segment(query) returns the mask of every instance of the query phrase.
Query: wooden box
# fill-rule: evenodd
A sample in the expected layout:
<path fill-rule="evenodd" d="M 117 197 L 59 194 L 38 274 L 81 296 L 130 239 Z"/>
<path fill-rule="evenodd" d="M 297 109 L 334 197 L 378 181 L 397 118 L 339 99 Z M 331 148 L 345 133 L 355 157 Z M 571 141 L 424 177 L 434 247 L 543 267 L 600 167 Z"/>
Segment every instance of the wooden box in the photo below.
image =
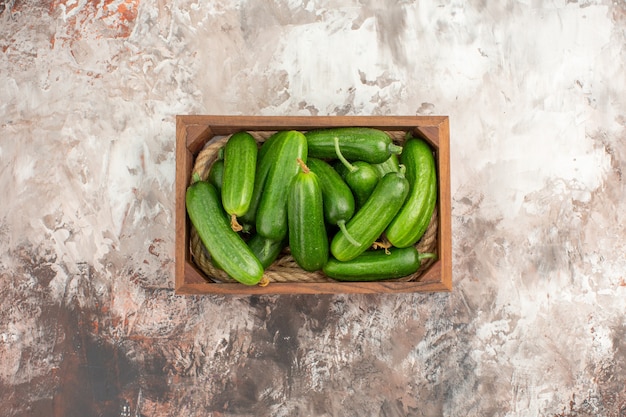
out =
<path fill-rule="evenodd" d="M 449 159 L 449 121 L 447 116 L 294 116 L 288 117 L 268 116 L 209 116 L 181 115 L 176 118 L 176 247 L 175 290 L 177 294 L 328 294 L 351 293 L 389 293 L 451 291 L 452 287 L 450 176 Z M 362 282 L 273 282 L 266 286 L 247 286 L 237 283 L 214 282 L 194 263 L 190 249 L 190 235 L 191 227 L 185 206 L 185 192 L 189 184 L 196 157 L 207 144 L 241 130 L 263 132 L 282 130 L 297 130 L 304 131 L 316 128 L 343 126 L 375 127 L 386 131 L 408 131 L 427 140 L 434 149 L 438 178 L 438 188 L 436 245 L 438 258 L 420 276 L 418 280 L 407 282 L 390 281 Z"/>

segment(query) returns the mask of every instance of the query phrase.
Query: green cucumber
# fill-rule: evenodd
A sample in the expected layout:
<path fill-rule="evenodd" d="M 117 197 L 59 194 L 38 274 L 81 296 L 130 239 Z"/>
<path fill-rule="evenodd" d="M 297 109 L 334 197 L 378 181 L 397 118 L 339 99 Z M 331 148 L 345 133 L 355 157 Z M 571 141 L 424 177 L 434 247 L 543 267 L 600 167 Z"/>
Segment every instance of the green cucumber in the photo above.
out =
<path fill-rule="evenodd" d="M 289 245 L 292 255 L 297 264 L 303 269 L 310 272 L 320 270 L 325 264 L 328 259 L 329 253 L 328 240 L 324 218 L 322 191 L 316 174 L 307 167 L 302 160 L 298 160 L 302 170 L 295 177 L 290 185 L 287 208 Z"/>
<path fill-rule="evenodd" d="M 353 215 L 355 211 L 355 200 L 351 189 L 332 166 L 325 161 L 315 158 L 308 158 L 307 165 L 311 171 L 317 175 L 321 187 L 325 220 L 329 224 L 338 226 L 344 233 L 349 240 L 351 239 L 345 230 L 345 224 Z M 353 240 L 353 244 L 359 243 Z"/>
<path fill-rule="evenodd" d="M 221 193 L 223 181 L 224 167 L 224 163 L 223 159 L 218 159 L 212 164 L 208 174 L 207 181 L 216 187 L 217 191 Z"/>
<path fill-rule="evenodd" d="M 357 207 L 361 208 L 374 189 L 380 178 L 375 168 L 369 163 L 361 160 L 352 162 L 352 163 L 345 158 L 338 139 L 334 138 L 335 148 L 335 154 L 345 169 L 340 170 L 346 183 L 353 192 L 356 202 Z"/>
<path fill-rule="evenodd" d="M 280 140 L 280 138 L 286 135 L 288 131 L 278 131 L 270 136 L 260 147 L 257 157 L 257 165 L 255 175 L 255 181 L 253 193 L 251 199 L 250 206 L 247 213 L 246 213 L 239 219 L 242 223 L 255 226 L 256 216 L 263 191 L 270 169 L 274 164 L 274 156 L 275 150 L 274 144 Z"/>
<path fill-rule="evenodd" d="M 260 159 L 264 158 L 265 155 L 270 149 L 271 151 L 272 147 L 273 143 L 277 142 L 280 138 L 281 137 L 288 133 L 288 131 L 277 131 L 270 136 L 260 145 L 258 157 Z"/>
<path fill-rule="evenodd" d="M 378 164 L 374 164 L 373 166 L 376 170 L 381 178 L 389 172 L 397 172 L 400 170 L 399 163 L 398 155 L 392 154 L 386 161 Z"/>
<path fill-rule="evenodd" d="M 409 138 L 405 143 L 403 152 L 401 156 L 401 162 L 406 171 L 406 177 L 410 185 L 409 194 L 403 206 L 386 230 L 385 235 L 387 239 L 394 247 L 406 247 L 414 245 L 424 234 L 430 222 L 435 206 L 437 198 L 437 182 L 436 167 L 432 149 L 424 140 L 416 138 Z"/>
<path fill-rule="evenodd" d="M 369 248 L 381 235 L 385 229 L 400 209 L 407 195 L 409 187 L 408 182 L 401 171 L 397 173 L 393 172 L 387 174 L 379 181 L 371 195 L 346 225 L 346 229 L 352 238 L 360 244 L 354 246 L 341 230 L 333 237 L 330 248 L 333 256 L 340 261 L 347 261 L 353 259 Z"/>
<path fill-rule="evenodd" d="M 243 240 L 231 227 L 226 217 L 216 188 L 211 184 L 205 181 L 199 180 L 199 176 L 195 175 L 194 181 L 186 191 L 186 209 L 192 224 L 195 228 L 202 242 L 216 264 L 235 280 L 246 285 L 257 285 L 262 278 L 264 270 L 262 265 Z"/>
<path fill-rule="evenodd" d="M 221 192 L 223 181 L 223 175 L 224 163 L 223 159 L 218 159 L 212 164 L 210 169 L 206 180 L 213 185 L 216 189 L 221 198 Z M 250 233 L 252 229 L 251 225 L 247 223 L 241 223 L 240 226 L 233 222 L 233 217 L 224 211 L 224 214 L 229 222 L 231 222 L 231 228 L 234 224 L 234 231 L 240 231 L 246 233 Z"/>
<path fill-rule="evenodd" d="M 259 234 L 255 234 L 247 241 L 247 245 L 259 260 L 264 268 L 268 268 L 277 258 L 280 253 L 287 245 L 286 239 L 278 241 L 267 239 Z"/>
<path fill-rule="evenodd" d="M 387 133 L 379 129 L 363 127 L 340 127 L 336 128 L 326 128 L 310 130 L 305 133 L 307 140 L 310 156 L 321 159 L 335 159 L 334 144 L 334 138 L 338 138 L 345 157 L 349 160 L 359 160 L 374 164 L 383 162 L 389 158 L 392 154 L 400 154 L 402 150 L 401 146 L 394 144 L 392 140 Z"/>
<path fill-rule="evenodd" d="M 294 130 L 285 132 L 272 146 L 277 147 L 270 152 L 274 152 L 272 165 L 269 171 L 259 204 L 256 217 L 256 232 L 269 239 L 281 240 L 287 236 L 287 199 L 291 182 L 301 169 L 296 159 L 301 158 L 306 164 L 307 154 L 307 145 L 305 136 L 300 132 Z"/>
<path fill-rule="evenodd" d="M 233 134 L 224 146 L 224 169 L 221 193 L 222 204 L 225 210 L 231 217 L 231 222 L 235 231 L 241 230 L 241 227 L 237 221 L 237 217 L 244 215 L 248 211 L 252 197 L 255 180 L 255 174 L 257 162 L 258 146 L 253 136 L 246 132 L 242 131 Z"/>
<path fill-rule="evenodd" d="M 351 260 L 343 262 L 331 257 L 323 268 L 323 272 L 328 276 L 339 281 L 374 281 L 404 277 L 413 274 L 419 270 L 422 260 L 428 258 L 435 258 L 434 254 L 428 253 L 420 254 L 414 246 L 404 248 L 390 248 L 387 250 L 368 250 Z"/>

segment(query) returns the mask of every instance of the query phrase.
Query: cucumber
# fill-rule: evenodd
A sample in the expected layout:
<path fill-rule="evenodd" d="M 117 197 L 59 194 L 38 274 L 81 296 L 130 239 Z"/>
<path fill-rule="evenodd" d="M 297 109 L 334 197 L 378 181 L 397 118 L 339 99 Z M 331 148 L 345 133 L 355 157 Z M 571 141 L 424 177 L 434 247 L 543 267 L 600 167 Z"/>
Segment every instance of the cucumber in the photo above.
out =
<path fill-rule="evenodd" d="M 383 131 L 375 128 L 357 127 L 341 127 L 337 128 L 327 128 L 310 130 L 305 133 L 307 140 L 309 152 L 309 156 L 321 159 L 335 159 L 334 142 L 334 138 L 338 139 L 345 157 L 349 160 L 361 160 L 372 164 L 381 163 L 388 159 L 393 154 L 401 154 L 402 147 L 393 143 L 392 139 Z"/>
<path fill-rule="evenodd" d="M 255 181 L 254 188 L 248 212 L 241 216 L 240 221 L 245 224 L 250 225 L 255 225 L 257 210 L 270 169 L 274 163 L 274 144 L 279 141 L 280 138 L 287 134 L 287 131 L 278 131 L 269 137 L 261 146 L 258 152 L 257 159 L 257 165 L 255 175 Z"/>
<path fill-rule="evenodd" d="M 212 165 L 208 174 L 207 181 L 216 187 L 217 191 L 221 193 L 223 181 L 224 167 L 224 163 L 223 159 L 217 159 Z"/>
<path fill-rule="evenodd" d="M 287 199 L 291 182 L 301 169 L 296 159 L 301 158 L 306 164 L 307 154 L 307 144 L 305 136 L 300 132 L 293 130 L 284 133 L 272 146 L 277 148 L 270 151 L 274 152 L 273 163 L 269 171 L 259 204 L 256 217 L 256 232 L 271 240 L 281 240 L 287 236 Z"/>
<path fill-rule="evenodd" d="M 393 172 L 387 174 L 379 181 L 370 197 L 346 225 L 346 229 L 352 238 L 360 244 L 354 246 L 341 230 L 333 237 L 330 247 L 331 253 L 338 261 L 347 261 L 353 259 L 365 251 L 379 238 L 385 229 L 400 209 L 407 195 L 409 187 L 408 182 L 401 171 L 397 173 Z"/>
<path fill-rule="evenodd" d="M 334 141 L 335 145 L 335 154 L 344 168 L 339 170 L 343 175 L 345 181 L 353 192 L 356 202 L 356 207 L 361 207 L 370 195 L 378 182 L 380 178 L 376 169 L 369 163 L 364 161 L 360 161 L 349 162 L 344 156 L 340 146 L 339 140 L 335 137 Z"/>
<path fill-rule="evenodd" d="M 389 172 L 397 172 L 400 170 L 399 163 L 398 155 L 392 154 L 385 162 L 372 165 L 376 170 L 381 178 Z"/>
<path fill-rule="evenodd" d="M 345 230 L 345 224 L 353 215 L 355 211 L 355 200 L 351 189 L 332 166 L 325 161 L 315 158 L 308 158 L 307 165 L 311 171 L 317 175 L 321 187 L 325 222 L 329 224 L 338 226 L 350 241 L 352 239 Z M 359 245 L 357 241 L 352 240 L 355 245 Z"/>
<path fill-rule="evenodd" d="M 277 258 L 280 253 L 287 245 L 286 239 L 278 241 L 270 240 L 258 234 L 254 234 L 247 242 L 247 245 L 261 263 L 264 268 L 268 268 Z"/>
<path fill-rule="evenodd" d="M 254 188 L 258 149 L 256 141 L 249 133 L 241 131 L 233 134 L 229 139 L 224 147 L 224 165 L 223 180 L 221 192 L 221 198 L 224 209 L 231 217 L 231 222 L 234 230 L 238 231 L 242 229 L 237 221 L 237 217 L 244 215 L 248 210 L 250 205 Z"/>
<path fill-rule="evenodd" d="M 259 149 L 258 157 L 259 159 L 264 158 L 265 154 L 272 148 L 273 143 L 277 142 L 280 138 L 288 133 L 288 131 L 276 131 L 276 132 L 266 139 L 261 145 Z"/>
<path fill-rule="evenodd" d="M 263 277 L 263 267 L 260 262 L 252 252 L 241 237 L 232 229 L 226 217 L 216 188 L 211 183 L 200 180 L 196 174 L 194 181 L 186 191 L 186 209 L 192 224 L 195 228 L 202 242 L 216 264 L 235 280 L 246 285 L 257 285 Z"/>
<path fill-rule="evenodd" d="M 221 201 L 221 191 L 223 183 L 224 165 L 223 159 L 217 159 L 212 165 L 210 169 L 206 180 L 214 186 L 220 196 Z M 251 225 L 246 223 L 242 223 L 237 226 L 238 222 L 234 218 L 235 222 L 233 222 L 233 217 L 224 211 L 224 214 L 234 230 L 239 232 L 250 233 L 252 229 Z M 219 266 L 215 265 L 220 269 Z"/>
<path fill-rule="evenodd" d="M 405 143 L 403 152 L 401 156 L 401 162 L 406 171 L 406 177 L 410 185 L 409 194 L 403 206 L 385 231 L 386 238 L 394 247 L 406 247 L 414 245 L 424 234 L 430 222 L 435 206 L 437 198 L 437 182 L 436 167 L 432 149 L 424 140 L 416 138 L 409 138 Z"/>
<path fill-rule="evenodd" d="M 399 278 L 413 274 L 419 270 L 422 260 L 428 258 L 435 258 L 434 254 L 428 253 L 420 254 L 414 246 L 404 248 L 391 248 L 387 250 L 369 250 L 364 252 L 352 260 L 343 262 L 331 257 L 323 268 L 323 272 L 328 276 L 339 281 L 375 281 L 388 279 Z"/>
<path fill-rule="evenodd" d="M 326 264 L 329 255 L 328 240 L 324 219 L 322 194 L 317 175 L 308 168 L 301 159 L 297 159 L 302 169 L 295 177 L 290 186 L 287 210 L 289 244 L 293 258 L 302 269 L 310 272 L 319 270 Z"/>

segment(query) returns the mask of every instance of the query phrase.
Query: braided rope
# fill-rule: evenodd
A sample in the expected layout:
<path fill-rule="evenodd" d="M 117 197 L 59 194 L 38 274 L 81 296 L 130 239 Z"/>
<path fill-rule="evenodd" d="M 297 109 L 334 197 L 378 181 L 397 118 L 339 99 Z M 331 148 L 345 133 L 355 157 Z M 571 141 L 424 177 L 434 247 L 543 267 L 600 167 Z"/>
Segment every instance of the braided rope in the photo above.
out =
<path fill-rule="evenodd" d="M 286 248 L 279 256 L 273 264 L 264 270 L 264 280 L 271 282 L 294 283 L 298 282 L 302 283 L 337 282 L 321 272 L 308 272 L 301 269 Z M 190 249 L 194 263 L 206 274 L 208 280 L 215 282 L 226 282 L 233 283 L 237 282 L 222 270 L 216 267 L 193 226 L 190 235 Z M 196 173 L 204 180 L 208 177 L 212 164 L 217 160 L 219 149 L 224 146 L 230 136 L 216 137 L 207 143 L 197 156 L 192 171 L 192 175 Z M 438 222 L 437 209 L 435 209 L 425 233 L 415 246 L 419 253 L 436 253 L 437 248 Z M 417 272 L 408 276 L 388 281 L 402 281 L 407 282 L 418 281 L 426 269 L 434 263 L 436 259 L 425 259 Z M 250 133 L 260 145 L 276 131 L 250 131 Z M 388 131 L 389 136 L 397 143 L 402 144 L 406 136 L 406 131 Z"/>

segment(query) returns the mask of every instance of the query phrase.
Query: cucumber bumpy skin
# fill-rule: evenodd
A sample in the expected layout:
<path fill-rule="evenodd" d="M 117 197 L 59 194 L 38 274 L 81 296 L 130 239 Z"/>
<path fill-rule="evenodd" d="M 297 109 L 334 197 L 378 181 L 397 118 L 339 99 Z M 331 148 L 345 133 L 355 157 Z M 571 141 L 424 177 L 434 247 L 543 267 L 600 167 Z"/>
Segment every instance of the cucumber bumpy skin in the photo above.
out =
<path fill-rule="evenodd" d="M 388 159 L 393 154 L 399 154 L 403 151 L 401 146 L 394 144 L 392 140 L 387 133 L 379 129 L 363 127 L 340 127 L 336 128 L 326 128 L 310 130 L 305 133 L 307 140 L 309 151 L 309 156 L 321 159 L 334 159 L 334 137 L 339 139 L 344 156 L 349 160 L 361 160 L 372 164 L 381 163 Z"/>
<path fill-rule="evenodd" d="M 408 196 L 403 206 L 387 228 L 385 232 L 386 239 L 394 246 L 399 247 L 406 247 L 414 245 L 425 233 L 430 222 L 437 201 L 437 179 L 435 162 L 431 148 L 424 140 L 416 138 L 409 138 L 405 143 L 401 161 L 406 170 L 406 176 L 410 187 Z"/>
<path fill-rule="evenodd" d="M 350 261 L 341 262 L 334 258 L 330 258 L 322 270 L 327 276 L 340 281 L 374 281 L 399 278 L 411 275 L 418 271 L 421 265 L 423 259 L 436 257 L 436 255 L 431 253 L 419 253 L 414 246 L 404 248 L 391 248 L 387 250 L 370 250 L 366 251 Z"/>
<path fill-rule="evenodd" d="M 373 165 L 374 168 L 378 173 L 381 178 L 389 172 L 398 172 L 400 169 L 398 155 L 393 153 L 385 162 L 378 164 Z"/>
<path fill-rule="evenodd" d="M 290 186 L 287 208 L 289 244 L 293 258 L 302 269 L 310 272 L 319 270 L 326 264 L 329 255 L 328 242 L 324 218 L 322 194 L 317 175 L 308 168 L 301 159 L 297 159 L 302 169 L 295 177 Z"/>
<path fill-rule="evenodd" d="M 353 259 L 369 248 L 381 235 L 401 207 L 407 195 L 409 187 L 408 182 L 401 171 L 397 173 L 393 172 L 387 174 L 379 181 L 370 197 L 346 225 L 346 229 L 352 238 L 361 244 L 355 246 L 340 230 L 333 238 L 331 244 L 331 254 L 340 261 L 347 261 Z"/>
<path fill-rule="evenodd" d="M 283 135 L 277 142 L 271 145 L 276 147 L 274 155 L 274 161 L 268 174 L 256 215 L 256 232 L 269 239 L 281 240 L 287 236 L 288 229 L 287 222 L 287 201 L 290 183 L 299 171 L 300 167 L 297 161 L 298 157 L 306 163 L 307 155 L 307 140 L 301 132 L 292 130 Z"/>
<path fill-rule="evenodd" d="M 186 192 L 186 209 L 192 224 L 195 228 L 202 242 L 216 264 L 235 280 L 246 285 L 257 285 L 263 277 L 263 267 L 241 237 L 231 228 L 224 211 L 216 188 L 211 184 L 205 181 L 199 180 L 199 176 L 195 176 L 193 183 L 189 186 Z"/>
<path fill-rule="evenodd" d="M 224 163 L 223 159 L 217 159 L 212 165 L 208 174 L 207 181 L 216 187 L 217 191 L 221 193 L 223 181 L 224 167 Z"/>
<path fill-rule="evenodd" d="M 232 134 L 224 147 L 224 169 L 222 183 L 221 196 L 222 204 L 225 210 L 231 217 L 231 221 L 233 230 L 238 231 L 242 229 L 237 221 L 237 217 L 242 216 L 248 211 L 253 193 L 257 161 L 258 147 L 255 138 L 247 132 L 243 131 Z"/>
<path fill-rule="evenodd" d="M 263 192 L 269 172 L 274 163 L 275 143 L 279 142 L 280 138 L 288 134 L 288 131 L 278 131 L 270 136 L 260 147 L 257 156 L 257 164 L 255 174 L 255 180 L 253 192 L 249 208 L 247 212 L 239 220 L 243 223 L 251 226 L 255 225 L 258 208 Z"/>
<path fill-rule="evenodd" d="M 355 211 L 355 199 L 351 189 L 335 169 L 331 165 L 324 161 L 316 158 L 308 158 L 307 165 L 311 171 L 317 175 L 322 194 L 325 221 L 329 224 L 338 226 L 353 244 L 358 245 L 358 243 L 351 238 L 345 229 L 346 222 L 350 220 Z"/>
<path fill-rule="evenodd" d="M 280 253 L 287 245 L 287 240 L 274 241 L 266 238 L 258 234 L 254 234 L 246 243 L 253 253 L 261 263 L 262 266 L 266 269 L 275 261 Z"/>

